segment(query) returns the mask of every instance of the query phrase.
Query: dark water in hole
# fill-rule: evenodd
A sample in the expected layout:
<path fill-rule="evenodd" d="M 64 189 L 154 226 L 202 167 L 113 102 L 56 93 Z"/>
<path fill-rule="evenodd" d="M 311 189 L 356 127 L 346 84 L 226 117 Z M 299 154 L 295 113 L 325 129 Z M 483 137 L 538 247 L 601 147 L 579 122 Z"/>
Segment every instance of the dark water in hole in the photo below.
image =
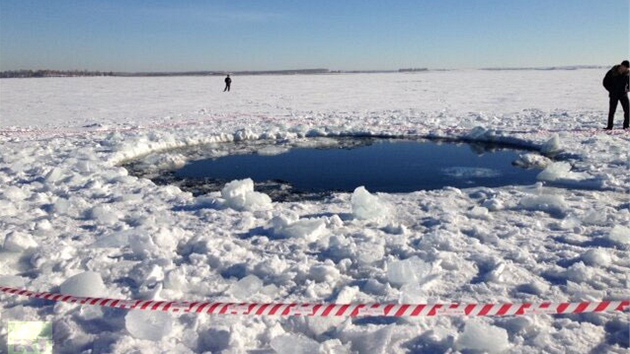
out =
<path fill-rule="evenodd" d="M 287 152 L 271 156 L 254 154 L 234 155 L 191 162 L 175 173 L 175 178 L 192 183 L 203 180 L 206 185 L 215 185 L 214 190 L 220 190 L 225 183 L 237 179 L 252 178 L 256 184 L 256 190 L 267 193 L 275 200 L 288 200 L 281 194 L 303 195 L 307 199 L 313 199 L 306 196 L 322 196 L 334 191 L 352 192 L 357 186 L 364 186 L 371 192 L 382 192 L 395 193 L 437 189 L 449 186 L 460 188 L 480 186 L 494 187 L 508 185 L 534 184 L 539 171 L 522 169 L 511 165 L 518 157 L 518 152 L 511 150 L 490 151 L 479 147 L 466 144 L 438 144 L 426 141 L 378 140 L 368 145 L 346 148 L 293 148 Z"/>

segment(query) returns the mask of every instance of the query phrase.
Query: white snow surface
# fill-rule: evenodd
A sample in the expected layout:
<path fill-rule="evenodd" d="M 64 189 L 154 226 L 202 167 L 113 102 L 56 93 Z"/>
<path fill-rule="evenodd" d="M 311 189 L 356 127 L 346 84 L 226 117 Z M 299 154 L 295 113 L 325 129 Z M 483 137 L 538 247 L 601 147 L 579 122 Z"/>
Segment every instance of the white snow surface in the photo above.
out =
<path fill-rule="evenodd" d="M 630 135 L 620 130 L 604 133 L 608 98 L 600 83 L 605 69 L 572 70 L 443 71 L 408 74 L 345 74 L 306 76 L 234 76 L 232 92 L 222 93 L 222 77 L 2 79 L 0 92 L 0 284 L 30 290 L 127 299 L 234 302 L 375 303 L 495 303 L 623 300 L 630 298 Z M 0 345 L 5 344 L 7 320 L 52 321 L 55 350 L 60 353 L 315 353 L 542 353 L 625 353 L 629 347 L 628 314 L 621 313 L 493 318 L 450 317 L 403 319 L 292 318 L 157 314 L 65 304 L 0 295 Z M 374 193 L 363 188 L 322 201 L 279 203 L 254 190 L 248 181 L 234 181 L 221 192 L 196 197 L 173 186 L 158 186 L 148 180 L 130 176 L 120 163 L 153 152 L 179 147 L 244 140 L 269 142 L 263 153 L 275 153 L 274 142 L 343 135 L 429 136 L 474 141 L 502 142 L 565 155 L 564 161 L 551 163 L 525 154 L 519 163 L 547 167 L 537 184 L 495 188 L 445 189 L 401 194 Z M 186 162 L 176 155 L 159 162 L 174 167 Z M 615 121 L 621 128 L 621 107 Z"/>

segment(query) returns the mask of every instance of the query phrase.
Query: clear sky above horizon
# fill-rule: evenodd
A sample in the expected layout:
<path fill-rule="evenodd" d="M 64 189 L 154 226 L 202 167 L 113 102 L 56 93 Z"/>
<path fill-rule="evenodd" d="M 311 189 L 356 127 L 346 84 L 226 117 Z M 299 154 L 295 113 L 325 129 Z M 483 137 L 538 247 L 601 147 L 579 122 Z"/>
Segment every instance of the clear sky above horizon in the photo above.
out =
<path fill-rule="evenodd" d="M 184 71 L 207 70 L 225 71 L 324 68 L 335 70 L 384 70 L 415 67 L 442 68 L 528 67 L 576 65 L 612 65 L 628 58 L 630 50 L 630 0 L 394 0 L 390 1 L 354 0 L 223 0 L 219 1 L 117 0 L 0 0 L 0 71 L 26 69 L 125 71 Z"/>

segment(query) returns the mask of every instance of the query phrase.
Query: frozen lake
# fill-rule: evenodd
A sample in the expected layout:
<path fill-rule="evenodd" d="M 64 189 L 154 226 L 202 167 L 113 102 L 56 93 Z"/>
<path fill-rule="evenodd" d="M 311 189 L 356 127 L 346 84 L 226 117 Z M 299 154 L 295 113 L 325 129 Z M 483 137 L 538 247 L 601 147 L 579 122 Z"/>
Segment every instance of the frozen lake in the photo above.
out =
<path fill-rule="evenodd" d="M 419 73 L 296 76 L 235 76 L 231 93 L 223 93 L 222 77 L 2 79 L 0 85 L 0 285 L 33 291 L 132 300 L 245 303 L 281 303 L 482 304 L 588 302 L 627 300 L 630 269 L 630 134 L 616 126 L 612 132 L 603 132 L 609 99 L 600 82 L 607 68 L 600 69 L 492 71 L 470 70 Z M 114 310 L 1 295 L 0 321 L 45 321 L 52 324 L 55 350 L 61 353 L 229 352 L 412 353 L 627 353 L 629 342 L 627 313 L 539 314 L 517 317 L 348 318 L 224 316 Z M 300 144 L 315 138 L 333 141 L 341 137 L 387 137 L 448 139 L 482 144 L 493 143 L 563 153 L 562 161 L 538 161 L 534 153 L 518 159 L 523 165 L 544 168 L 533 182 L 492 187 L 452 187 L 406 193 L 389 193 L 360 188 L 322 200 L 275 202 L 248 179 L 231 181 L 217 191 L 192 193 L 176 186 L 151 181 L 162 171 L 180 169 L 190 161 L 255 152 L 270 157 L 286 152 L 283 144 L 312 150 L 315 146 Z M 120 165 L 141 158 L 148 178 L 139 178 Z M 191 157 L 176 149 L 211 149 Z M 407 165 L 417 164 L 417 157 L 409 155 Z M 250 151 L 237 151 L 239 145 L 253 147 Z M 438 164 L 424 159 L 419 165 Z M 0 330 L 0 345 L 7 335 Z"/>

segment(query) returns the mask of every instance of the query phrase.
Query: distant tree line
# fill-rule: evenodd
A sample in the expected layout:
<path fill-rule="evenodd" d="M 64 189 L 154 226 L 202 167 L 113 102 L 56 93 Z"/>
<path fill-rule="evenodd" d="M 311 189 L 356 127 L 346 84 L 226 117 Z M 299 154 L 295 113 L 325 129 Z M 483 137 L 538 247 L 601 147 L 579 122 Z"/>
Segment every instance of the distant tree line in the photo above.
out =
<path fill-rule="evenodd" d="M 73 77 L 96 76 L 140 77 L 184 76 L 215 76 L 228 74 L 228 72 L 206 71 L 182 72 L 108 72 L 77 70 L 18 70 L 16 71 L 6 71 L 0 72 L 0 78 L 33 78 L 56 77 Z M 296 70 L 259 71 L 247 71 L 229 72 L 235 75 L 284 75 L 307 74 L 325 74 L 331 72 L 327 69 L 300 69 Z"/>
<path fill-rule="evenodd" d="M 397 71 L 402 72 L 419 72 L 428 71 L 428 68 L 404 68 Z"/>
<path fill-rule="evenodd" d="M 19 70 L 15 71 L 6 71 L 0 72 L 0 78 L 32 78 L 55 77 L 70 77 L 93 76 L 112 76 L 116 75 L 112 72 L 89 71 L 83 70 L 74 70 L 70 71 L 66 70 Z"/>
<path fill-rule="evenodd" d="M 24 70 L 4 71 L 0 72 L 0 78 L 30 78 L 63 77 L 107 76 L 128 77 L 150 77 L 173 76 L 216 76 L 229 74 L 238 75 L 302 75 L 325 74 L 352 73 L 380 73 L 403 72 L 423 72 L 429 70 L 426 68 L 406 68 L 395 70 L 358 70 L 354 71 L 340 70 L 331 71 L 330 69 L 320 68 L 316 69 L 279 70 L 261 71 L 236 71 L 232 72 L 220 71 L 201 71 L 179 72 L 110 72 L 79 70 Z"/>

